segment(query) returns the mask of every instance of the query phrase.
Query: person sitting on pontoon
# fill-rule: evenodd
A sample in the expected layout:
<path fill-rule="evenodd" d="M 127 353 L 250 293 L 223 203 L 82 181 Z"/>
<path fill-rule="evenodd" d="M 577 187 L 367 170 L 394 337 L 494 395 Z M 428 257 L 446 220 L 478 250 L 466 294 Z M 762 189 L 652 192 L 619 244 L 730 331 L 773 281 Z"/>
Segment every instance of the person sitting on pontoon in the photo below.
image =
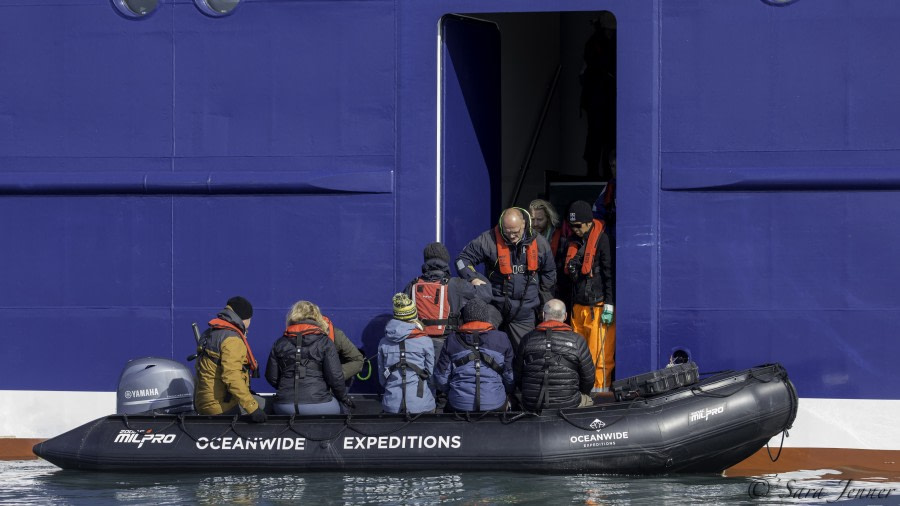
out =
<path fill-rule="evenodd" d="M 515 367 L 517 385 L 520 387 L 524 409 L 537 410 L 548 408 L 565 408 L 589 406 L 593 404 L 590 395 L 595 379 L 595 367 L 588 347 L 582 336 L 574 332 L 570 326 L 563 323 L 566 319 L 567 315 L 564 303 L 558 299 L 552 299 L 543 306 L 543 322 L 523 338 L 517 353 Z"/>
<path fill-rule="evenodd" d="M 489 323 L 489 305 L 480 299 L 471 299 L 462 310 L 463 324 L 449 335 L 435 366 L 434 378 L 437 388 L 448 393 L 448 405 L 443 411 L 450 412 L 506 411 L 508 405 L 507 396 L 513 392 L 514 386 L 513 361 L 514 353 L 508 336 Z"/>

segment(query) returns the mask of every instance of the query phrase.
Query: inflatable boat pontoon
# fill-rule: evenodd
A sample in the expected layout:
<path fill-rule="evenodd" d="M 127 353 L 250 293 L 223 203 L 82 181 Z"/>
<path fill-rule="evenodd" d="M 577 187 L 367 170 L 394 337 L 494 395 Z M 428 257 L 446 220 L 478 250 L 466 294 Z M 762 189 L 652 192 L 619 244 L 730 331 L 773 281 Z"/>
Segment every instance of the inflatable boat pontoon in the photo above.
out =
<path fill-rule="evenodd" d="M 425 414 L 410 417 L 392 414 L 363 414 L 304 417 L 270 416 L 266 423 L 254 424 L 235 417 L 176 414 L 156 415 L 111 415 L 94 421 L 34 446 L 35 454 L 62 468 L 100 471 L 135 472 L 237 470 L 343 471 L 390 470 L 490 470 L 635 474 L 691 473 L 718 473 L 748 457 L 768 443 L 769 439 L 790 427 L 797 413 L 797 395 L 782 366 L 774 363 L 739 372 L 722 373 L 664 393 L 582 408 L 496 414 Z M 367 402 L 363 396 L 356 396 L 357 405 Z"/>

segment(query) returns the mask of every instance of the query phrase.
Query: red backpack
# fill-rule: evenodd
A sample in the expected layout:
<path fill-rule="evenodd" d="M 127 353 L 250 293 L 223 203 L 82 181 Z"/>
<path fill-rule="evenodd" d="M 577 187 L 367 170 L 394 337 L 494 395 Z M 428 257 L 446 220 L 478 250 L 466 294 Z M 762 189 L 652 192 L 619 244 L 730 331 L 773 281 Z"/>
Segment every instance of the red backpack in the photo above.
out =
<path fill-rule="evenodd" d="M 419 319 L 425 327 L 425 332 L 430 336 L 443 336 L 458 327 L 458 314 L 451 314 L 450 310 L 448 285 L 449 279 L 443 278 L 437 281 L 428 281 L 418 278 L 412 288 L 411 298 L 416 305 Z"/>

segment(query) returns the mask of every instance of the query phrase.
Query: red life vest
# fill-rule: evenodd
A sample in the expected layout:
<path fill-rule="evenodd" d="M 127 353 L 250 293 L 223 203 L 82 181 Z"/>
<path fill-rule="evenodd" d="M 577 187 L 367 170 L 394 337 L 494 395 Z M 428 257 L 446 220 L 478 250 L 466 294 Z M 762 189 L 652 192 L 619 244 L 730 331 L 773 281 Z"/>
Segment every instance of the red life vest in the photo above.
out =
<path fill-rule="evenodd" d="M 248 341 L 244 332 L 236 326 L 225 320 L 219 318 L 215 318 L 207 324 L 214 329 L 226 329 L 235 331 L 240 336 L 244 343 L 248 353 L 248 364 L 251 371 L 258 371 L 258 363 L 253 354 Z"/>
<path fill-rule="evenodd" d="M 506 242 L 501 233 L 499 226 L 494 226 L 494 233 L 497 249 L 497 255 L 499 268 L 501 273 L 507 276 L 511 276 L 513 272 L 511 258 L 510 250 Z M 528 246 L 526 251 L 527 265 L 527 271 L 534 272 L 538 270 L 538 253 L 539 255 L 537 240 L 533 240 Z"/>
<path fill-rule="evenodd" d="M 419 277 L 412 288 L 412 299 L 415 304 L 420 320 L 425 327 L 425 332 L 431 336 L 443 336 L 458 325 L 458 315 L 451 314 L 449 299 L 448 278 L 443 278 L 436 281 L 427 281 Z"/>
<path fill-rule="evenodd" d="M 584 257 L 582 263 L 581 270 L 581 274 L 592 276 L 592 269 L 597 248 L 598 240 L 604 228 L 604 222 L 593 218 L 593 226 L 586 241 Z M 569 244 L 566 257 L 565 268 L 565 272 L 569 274 L 568 264 L 575 256 L 579 248 L 578 244 L 574 241 Z"/>

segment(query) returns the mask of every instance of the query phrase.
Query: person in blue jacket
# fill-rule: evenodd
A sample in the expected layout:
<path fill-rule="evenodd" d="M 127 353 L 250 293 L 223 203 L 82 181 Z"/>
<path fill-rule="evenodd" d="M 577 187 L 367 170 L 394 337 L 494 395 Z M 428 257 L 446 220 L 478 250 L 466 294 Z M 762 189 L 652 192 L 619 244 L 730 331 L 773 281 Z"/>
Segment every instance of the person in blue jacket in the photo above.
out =
<path fill-rule="evenodd" d="M 386 413 L 411 413 L 433 412 L 435 408 L 435 399 L 428 385 L 434 366 L 434 345 L 419 320 L 415 304 L 406 293 L 399 293 L 393 296 L 393 318 L 387 323 L 384 336 L 379 343 L 377 361 L 380 382 L 384 389 L 381 406 Z"/>
<path fill-rule="evenodd" d="M 489 322 L 489 306 L 480 299 L 472 299 L 463 307 L 462 316 L 464 323 L 454 332 L 449 335 L 435 368 L 434 377 L 437 388 L 448 393 L 448 406 L 444 412 L 471 412 L 507 410 L 507 396 L 513 393 L 514 385 L 513 363 L 514 355 L 508 335 L 495 329 Z"/>

